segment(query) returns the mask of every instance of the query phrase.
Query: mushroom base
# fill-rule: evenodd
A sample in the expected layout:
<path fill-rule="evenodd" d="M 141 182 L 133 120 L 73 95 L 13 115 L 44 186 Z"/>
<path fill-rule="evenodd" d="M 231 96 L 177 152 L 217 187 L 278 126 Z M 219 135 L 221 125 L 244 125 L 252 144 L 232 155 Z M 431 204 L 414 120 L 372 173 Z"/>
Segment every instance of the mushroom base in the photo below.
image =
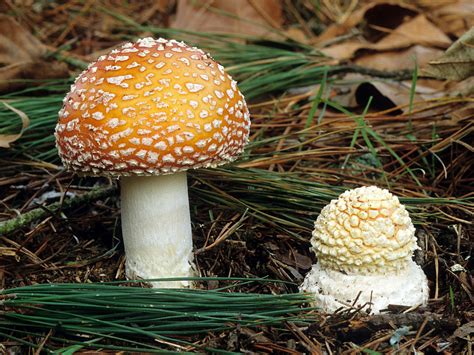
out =
<path fill-rule="evenodd" d="M 188 197 L 186 172 L 171 175 L 157 176 L 142 176 L 125 177 L 121 179 L 122 228 L 126 257 L 126 274 L 129 279 L 145 279 L 194 276 L 193 269 L 192 237 Z M 190 281 L 160 281 L 151 283 L 153 287 L 166 287 L 177 288 L 190 286 Z"/>
<path fill-rule="evenodd" d="M 370 302 L 370 314 L 378 314 L 390 304 L 396 305 L 413 306 L 426 304 L 429 296 L 427 279 L 421 267 L 411 261 L 407 267 L 396 274 L 374 275 L 365 275 L 345 274 L 338 271 L 327 269 L 322 269 L 319 263 L 315 265 L 305 278 L 300 290 L 304 292 L 310 292 L 314 294 L 314 305 L 321 308 L 322 312 L 332 313 L 341 308 L 360 307 Z"/>

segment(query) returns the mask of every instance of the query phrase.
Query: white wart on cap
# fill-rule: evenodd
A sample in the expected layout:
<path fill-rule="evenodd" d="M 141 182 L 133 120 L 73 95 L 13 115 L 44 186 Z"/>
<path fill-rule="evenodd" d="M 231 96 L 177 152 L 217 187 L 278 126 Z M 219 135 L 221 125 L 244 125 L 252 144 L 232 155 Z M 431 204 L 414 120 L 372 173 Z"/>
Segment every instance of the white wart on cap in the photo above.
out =
<path fill-rule="evenodd" d="M 235 82 L 225 71 L 223 67 L 201 50 L 173 40 L 145 38 L 133 43 L 128 43 L 100 58 L 89 66 L 76 80 L 64 102 L 56 129 L 57 146 L 63 162 L 67 167 L 75 171 L 103 175 L 143 175 L 166 174 L 194 168 L 216 166 L 234 160 L 242 151 L 248 140 L 250 121 L 246 103 Z"/>

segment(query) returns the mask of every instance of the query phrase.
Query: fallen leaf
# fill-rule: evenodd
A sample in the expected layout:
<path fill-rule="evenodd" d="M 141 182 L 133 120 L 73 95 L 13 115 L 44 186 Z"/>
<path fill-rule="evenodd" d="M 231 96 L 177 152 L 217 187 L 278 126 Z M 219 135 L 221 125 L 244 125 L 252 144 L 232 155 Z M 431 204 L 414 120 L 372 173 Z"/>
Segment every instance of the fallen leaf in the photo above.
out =
<path fill-rule="evenodd" d="M 302 30 L 298 28 L 292 27 L 284 31 L 285 37 L 286 37 L 293 40 L 293 41 L 307 44 L 308 43 L 308 39 L 306 35 L 303 30 Z"/>
<path fill-rule="evenodd" d="M 67 78 L 69 74 L 66 63 L 56 62 L 49 62 L 41 60 L 37 60 L 35 61 L 31 61 L 8 65 L 4 67 L 0 67 L 0 93 L 5 92 L 11 92 L 25 87 L 32 84 L 30 80 L 40 80 L 60 78 Z M 29 79 L 29 82 L 24 81 Z"/>
<path fill-rule="evenodd" d="M 20 118 L 22 122 L 22 126 L 21 131 L 17 134 L 0 134 L 0 148 L 9 148 L 11 143 L 12 143 L 18 139 L 22 136 L 23 132 L 29 125 L 30 121 L 27 115 L 23 112 L 15 108 L 4 101 L 0 101 L 1 102 L 10 110 L 16 113 Z"/>
<path fill-rule="evenodd" d="M 448 85 L 447 91 L 449 91 L 450 95 L 453 96 L 465 97 L 474 96 L 474 76 L 472 76 L 460 82 L 448 82 L 448 84 L 452 84 L 453 85 Z"/>
<path fill-rule="evenodd" d="M 411 81 L 400 81 L 380 79 L 365 75 L 357 74 L 346 74 L 340 81 L 341 85 L 333 85 L 330 96 L 332 101 L 336 102 L 345 107 L 351 108 L 360 107 L 365 107 L 371 96 L 371 108 L 380 111 L 391 109 L 396 107 L 400 108 L 399 113 L 406 113 L 409 109 L 411 86 Z M 442 83 L 423 80 L 419 80 L 415 88 L 414 102 L 418 102 L 443 96 L 445 87 Z"/>
<path fill-rule="evenodd" d="M 433 14 L 430 17 L 437 26 L 444 32 L 455 36 L 458 38 L 472 27 L 474 26 L 474 2 L 471 0 L 460 0 L 456 1 L 451 0 L 440 6 L 435 6 L 429 11 Z M 433 5 L 437 3 L 430 0 L 429 2 Z"/>
<path fill-rule="evenodd" d="M 441 79 L 462 80 L 474 75 L 474 27 L 473 27 L 456 41 L 443 55 L 436 60 L 430 62 L 423 72 L 426 75 Z"/>
<path fill-rule="evenodd" d="M 370 47 L 371 44 L 362 39 L 354 40 L 334 45 L 324 48 L 320 48 L 321 52 L 330 57 L 341 60 L 345 60 L 349 59 L 353 57 L 357 50 Z"/>
<path fill-rule="evenodd" d="M 371 80 L 361 83 L 357 88 L 355 92 L 355 99 L 359 106 L 364 107 L 372 95 L 372 107 L 380 110 L 384 110 L 399 107 L 402 112 L 406 114 L 409 110 L 409 106 L 411 89 L 411 82 L 383 81 L 374 81 L 372 77 Z M 418 84 L 415 89 L 414 102 L 424 101 L 442 96 L 442 92 Z"/>
<path fill-rule="evenodd" d="M 278 0 L 235 0 L 231 1 L 225 0 L 179 0 L 178 2 L 176 18 L 171 27 L 176 28 L 190 30 L 197 30 L 201 32 L 216 32 L 267 37 L 276 37 L 272 29 L 280 29 L 283 22 L 283 17 L 281 5 Z"/>
<path fill-rule="evenodd" d="M 451 44 L 451 40 L 442 32 L 438 29 L 423 15 L 419 15 L 409 21 L 404 23 L 384 37 L 376 43 L 372 43 L 368 42 L 364 39 L 353 40 L 349 42 L 337 44 L 326 48 L 320 49 L 324 54 L 342 60 L 351 58 L 357 54 L 357 52 L 363 49 L 375 51 L 383 51 L 406 48 L 413 45 L 419 45 L 446 48 Z"/>
<path fill-rule="evenodd" d="M 33 60 L 40 57 L 46 53 L 46 49 L 43 44 L 11 17 L 6 15 L 0 14 L 0 66 L 3 66 L 16 63 Z"/>
<path fill-rule="evenodd" d="M 376 29 L 382 27 L 393 30 L 401 25 L 404 21 L 415 16 L 418 12 L 415 8 L 406 4 L 402 5 L 392 1 L 388 1 L 383 3 L 371 2 L 352 13 L 343 23 L 331 25 L 319 36 L 315 39 L 314 44 L 321 44 L 325 42 L 331 41 L 335 38 L 346 34 L 354 28 L 362 24 L 361 30 L 365 39 L 369 42 L 375 42 L 386 34 Z"/>
<path fill-rule="evenodd" d="M 464 324 L 457 329 L 456 330 L 450 338 L 451 339 L 457 338 L 461 338 L 469 341 L 470 340 L 470 336 L 474 333 L 474 321 L 472 321 L 465 324 Z"/>
<path fill-rule="evenodd" d="M 434 25 L 423 15 L 419 15 L 412 19 L 402 24 L 379 41 L 374 46 L 373 44 L 372 49 L 383 50 L 406 47 L 410 45 L 418 44 L 426 46 L 433 46 L 435 47 L 446 48 L 450 46 L 452 42 L 445 34 Z"/>
<path fill-rule="evenodd" d="M 21 89 L 27 85 L 23 79 L 36 80 L 68 77 L 69 75 L 66 63 L 52 62 L 43 58 L 47 51 L 45 46 L 11 17 L 6 15 L 0 14 L 0 92 L 6 92 Z"/>
<path fill-rule="evenodd" d="M 442 50 L 434 48 L 427 47 L 420 45 L 415 45 L 406 49 L 400 50 L 393 50 L 381 52 L 369 53 L 365 54 L 354 60 L 355 64 L 368 68 L 386 71 L 394 71 L 408 69 L 414 69 L 415 65 L 415 59 L 416 57 L 416 62 L 419 67 L 423 67 L 430 61 L 440 56 L 443 52 Z"/>

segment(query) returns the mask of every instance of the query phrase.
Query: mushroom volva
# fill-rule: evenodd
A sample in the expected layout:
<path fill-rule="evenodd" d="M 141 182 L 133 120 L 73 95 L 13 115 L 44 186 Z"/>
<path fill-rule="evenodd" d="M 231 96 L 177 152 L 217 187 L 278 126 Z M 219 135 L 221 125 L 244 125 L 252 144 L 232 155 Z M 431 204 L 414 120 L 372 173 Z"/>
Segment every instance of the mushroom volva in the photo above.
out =
<path fill-rule="evenodd" d="M 64 100 L 55 134 L 59 154 L 65 167 L 80 173 L 121 177 L 122 229 L 126 255 L 126 273 L 129 278 L 187 277 L 193 275 L 192 239 L 186 173 L 188 169 L 213 167 L 233 161 L 239 156 L 248 140 L 250 123 L 249 112 L 244 98 L 237 87 L 237 83 L 225 72 L 223 67 L 202 50 L 174 40 L 146 38 L 129 43 L 102 56 L 79 75 Z M 159 283 L 161 287 L 175 287 L 188 286 L 186 281 L 179 282 Z"/>
<path fill-rule="evenodd" d="M 387 190 L 372 186 L 346 191 L 324 208 L 316 220 L 311 242 L 318 261 L 306 277 L 300 289 L 314 294 L 314 304 L 330 314 L 340 308 L 369 305 L 371 312 L 378 313 L 390 304 L 413 306 L 426 304 L 428 299 L 428 286 L 427 279 L 422 269 L 412 259 L 413 252 L 418 248 L 415 235 L 415 229 L 405 207 Z"/>

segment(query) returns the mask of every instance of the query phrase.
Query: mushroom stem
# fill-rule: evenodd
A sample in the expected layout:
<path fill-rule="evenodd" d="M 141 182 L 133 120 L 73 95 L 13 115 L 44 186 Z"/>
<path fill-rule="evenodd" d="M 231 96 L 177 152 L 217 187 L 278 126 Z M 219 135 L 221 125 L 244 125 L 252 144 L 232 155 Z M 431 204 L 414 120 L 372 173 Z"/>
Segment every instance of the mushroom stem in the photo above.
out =
<path fill-rule="evenodd" d="M 153 176 L 130 176 L 121 178 L 122 230 L 126 256 L 126 274 L 129 279 L 141 278 L 145 279 L 167 277 L 186 277 L 193 276 L 193 270 L 192 236 L 188 196 L 186 172 L 182 172 L 171 175 Z M 171 287 L 176 288 L 190 286 L 188 281 L 151 282 L 153 287 Z"/>

